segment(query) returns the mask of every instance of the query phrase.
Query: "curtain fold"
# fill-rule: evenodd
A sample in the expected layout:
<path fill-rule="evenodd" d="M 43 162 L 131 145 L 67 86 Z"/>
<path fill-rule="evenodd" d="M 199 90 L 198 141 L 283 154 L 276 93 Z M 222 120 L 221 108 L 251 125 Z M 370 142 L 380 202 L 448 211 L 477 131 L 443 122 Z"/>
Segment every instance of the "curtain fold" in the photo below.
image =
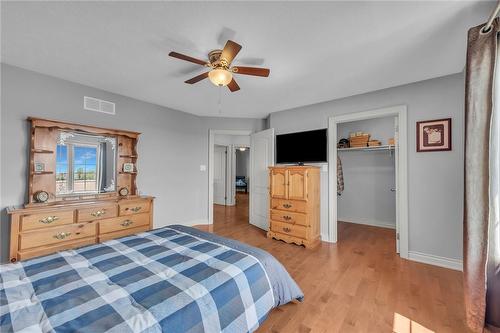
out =
<path fill-rule="evenodd" d="M 98 190 L 100 193 L 105 191 L 106 185 L 107 187 L 106 180 L 107 179 L 106 174 L 107 169 L 106 160 L 107 153 L 106 151 L 107 147 L 106 142 L 100 142 L 99 145 L 100 146 L 98 160 L 98 166 L 99 164 L 97 177 L 98 181 Z"/>
<path fill-rule="evenodd" d="M 481 32 L 483 25 L 470 29 L 468 35 L 465 106 L 465 174 L 464 223 L 464 292 L 467 324 L 474 332 L 497 331 L 496 327 L 500 327 L 500 292 L 499 277 L 500 271 L 498 253 L 498 237 L 495 237 L 495 230 L 498 234 L 498 218 L 494 202 L 498 203 L 498 186 L 496 195 L 494 182 L 498 180 L 498 166 L 495 162 L 499 148 L 495 140 L 498 136 L 498 129 L 495 122 L 498 116 L 494 116 L 498 111 L 494 101 L 500 97 L 494 92 L 500 87 L 495 87 L 495 71 L 497 59 L 499 20 L 495 19 L 490 31 L 486 33 Z"/>

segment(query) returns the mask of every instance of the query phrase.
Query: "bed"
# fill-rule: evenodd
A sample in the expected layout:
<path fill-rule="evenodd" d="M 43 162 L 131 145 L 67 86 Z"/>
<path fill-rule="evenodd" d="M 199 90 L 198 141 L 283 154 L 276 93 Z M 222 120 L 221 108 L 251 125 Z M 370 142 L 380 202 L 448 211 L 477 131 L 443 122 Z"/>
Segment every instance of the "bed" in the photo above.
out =
<path fill-rule="evenodd" d="M 269 253 L 242 243 L 184 226 L 174 225 L 78 249 L 65 251 L 13 264 L 2 265 L 0 272 L 0 332 L 93 332 L 252 332 L 256 330 L 272 309 L 293 300 L 303 300 L 303 293 L 282 265 Z"/>
<path fill-rule="evenodd" d="M 245 192 L 246 194 L 248 191 L 248 184 L 245 176 L 236 176 L 236 180 L 235 185 L 237 190 L 239 189 L 243 189 Z"/>

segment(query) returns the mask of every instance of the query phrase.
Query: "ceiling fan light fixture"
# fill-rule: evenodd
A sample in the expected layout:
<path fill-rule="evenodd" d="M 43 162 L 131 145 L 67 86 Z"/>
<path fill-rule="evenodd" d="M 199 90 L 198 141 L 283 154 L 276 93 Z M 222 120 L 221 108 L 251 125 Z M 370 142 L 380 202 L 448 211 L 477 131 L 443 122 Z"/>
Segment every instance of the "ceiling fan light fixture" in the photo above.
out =
<path fill-rule="evenodd" d="M 226 86 L 232 81 L 233 77 L 232 78 L 232 73 L 224 69 L 218 68 L 211 70 L 208 74 L 208 76 L 210 80 L 214 85 L 219 86 Z"/>

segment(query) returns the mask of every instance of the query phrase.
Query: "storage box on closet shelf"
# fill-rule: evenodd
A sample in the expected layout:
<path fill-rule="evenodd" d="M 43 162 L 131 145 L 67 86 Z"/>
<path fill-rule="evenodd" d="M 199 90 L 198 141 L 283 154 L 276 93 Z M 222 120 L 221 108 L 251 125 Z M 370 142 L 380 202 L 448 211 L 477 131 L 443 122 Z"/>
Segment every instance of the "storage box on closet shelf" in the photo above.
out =
<path fill-rule="evenodd" d="M 366 147 L 368 146 L 368 142 L 370 138 L 370 133 L 356 132 L 354 133 L 350 133 L 349 143 L 351 148 Z"/>
<path fill-rule="evenodd" d="M 370 147 L 374 147 L 381 146 L 381 141 L 379 140 L 369 140 L 368 142 L 368 146 Z"/>

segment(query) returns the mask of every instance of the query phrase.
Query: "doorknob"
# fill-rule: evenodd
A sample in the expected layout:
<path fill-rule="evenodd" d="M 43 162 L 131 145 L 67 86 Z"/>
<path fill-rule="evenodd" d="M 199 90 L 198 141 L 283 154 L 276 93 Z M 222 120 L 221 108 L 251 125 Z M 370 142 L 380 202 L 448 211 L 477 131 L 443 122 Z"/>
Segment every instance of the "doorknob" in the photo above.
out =
<path fill-rule="evenodd" d="M 396 192 L 396 189 L 395 188 L 391 188 L 390 191 L 392 192 Z"/>

